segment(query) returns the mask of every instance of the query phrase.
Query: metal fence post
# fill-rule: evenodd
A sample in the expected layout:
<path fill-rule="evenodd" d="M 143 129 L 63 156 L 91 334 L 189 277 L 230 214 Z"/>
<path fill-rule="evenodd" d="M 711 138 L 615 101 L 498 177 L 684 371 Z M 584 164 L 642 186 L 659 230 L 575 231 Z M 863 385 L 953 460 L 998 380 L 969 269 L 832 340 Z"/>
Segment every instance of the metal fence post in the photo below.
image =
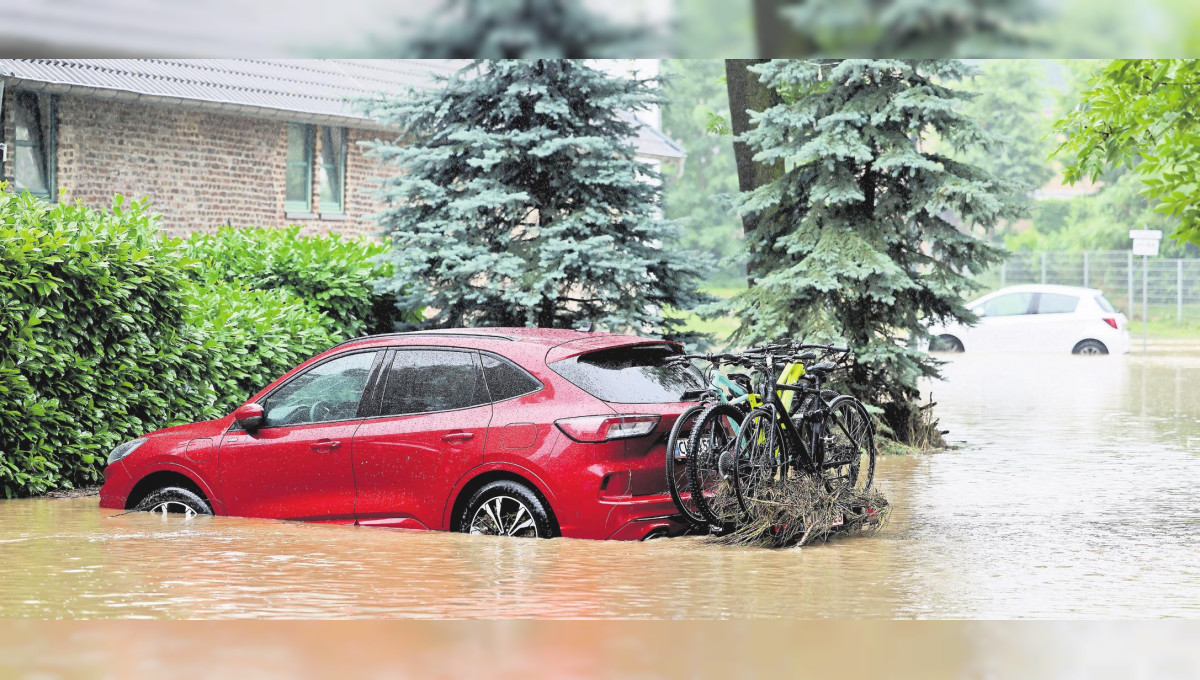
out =
<path fill-rule="evenodd" d="M 1041 251 L 1041 284 L 1046 284 L 1046 267 L 1047 255 L 1046 251 Z"/>
<path fill-rule="evenodd" d="M 1177 322 L 1182 324 L 1183 318 L 1183 259 L 1177 259 Z"/>
<path fill-rule="evenodd" d="M 1089 252 L 1084 250 L 1083 257 L 1083 287 L 1087 288 L 1089 285 Z"/>
<path fill-rule="evenodd" d="M 1129 310 L 1129 320 L 1132 321 L 1134 317 L 1133 311 L 1135 306 L 1134 295 L 1133 255 L 1132 250 L 1127 251 L 1127 265 L 1128 285 L 1127 306 Z"/>

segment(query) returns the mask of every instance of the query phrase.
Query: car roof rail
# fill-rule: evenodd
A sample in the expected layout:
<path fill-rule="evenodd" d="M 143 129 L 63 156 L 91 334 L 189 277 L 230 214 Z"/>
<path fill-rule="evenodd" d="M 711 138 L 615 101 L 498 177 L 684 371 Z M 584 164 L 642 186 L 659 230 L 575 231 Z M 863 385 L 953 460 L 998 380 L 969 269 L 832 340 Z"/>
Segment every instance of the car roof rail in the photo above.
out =
<path fill-rule="evenodd" d="M 474 338 L 495 339 L 509 341 L 516 341 L 513 337 L 505 335 L 469 332 L 455 332 L 451 330 L 429 330 L 427 331 L 414 331 L 374 334 L 354 337 L 333 345 L 328 349 L 334 349 L 350 343 L 368 340 L 391 338 L 416 337 L 432 336 L 437 337 L 455 337 Z"/>

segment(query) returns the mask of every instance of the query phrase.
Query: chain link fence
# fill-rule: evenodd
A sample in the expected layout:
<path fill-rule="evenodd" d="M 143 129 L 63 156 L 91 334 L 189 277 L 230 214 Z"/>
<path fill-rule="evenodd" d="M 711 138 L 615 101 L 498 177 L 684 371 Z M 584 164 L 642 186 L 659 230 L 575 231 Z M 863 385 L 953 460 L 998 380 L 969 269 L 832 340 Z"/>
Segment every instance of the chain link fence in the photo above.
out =
<path fill-rule="evenodd" d="M 1051 252 L 1011 252 L 1005 262 L 979 275 L 978 280 L 990 291 L 1009 285 L 1036 283 L 1081 286 L 1100 289 L 1111 302 L 1131 320 L 1142 318 L 1143 285 L 1146 293 L 1149 318 L 1180 323 L 1200 321 L 1200 259 L 1173 259 L 1154 257 L 1145 259 L 1125 251 Z"/>

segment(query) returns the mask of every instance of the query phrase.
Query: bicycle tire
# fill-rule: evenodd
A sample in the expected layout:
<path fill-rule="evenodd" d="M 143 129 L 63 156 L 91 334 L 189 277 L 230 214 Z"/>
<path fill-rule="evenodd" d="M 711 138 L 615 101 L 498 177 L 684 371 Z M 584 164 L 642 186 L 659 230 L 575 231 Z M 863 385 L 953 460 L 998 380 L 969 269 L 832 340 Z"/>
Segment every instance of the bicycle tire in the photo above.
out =
<path fill-rule="evenodd" d="M 776 412 L 773 407 L 759 407 L 747 414 L 737 435 L 732 467 L 733 487 L 739 507 L 743 513 L 749 512 L 751 503 L 763 488 L 770 486 L 782 469 L 783 461 L 789 457 L 782 450 L 777 458 L 776 446 L 785 446 L 779 436 Z"/>
<path fill-rule="evenodd" d="M 877 453 L 875 446 L 873 421 L 861 402 L 853 396 L 842 395 L 829 402 L 829 413 L 822 421 L 825 448 L 821 468 L 827 484 L 848 483 L 850 488 L 858 492 L 868 491 L 872 485 Z M 830 459 L 829 446 L 833 446 L 834 458 Z"/>
<path fill-rule="evenodd" d="M 709 403 L 701 403 L 688 408 L 677 418 L 669 434 L 665 459 L 665 474 L 668 490 L 676 507 L 688 523 L 698 528 L 707 526 L 706 517 L 696 508 L 691 496 L 691 491 L 687 476 L 686 461 L 690 456 L 687 448 L 690 442 L 690 435 L 698 416 L 708 407 Z M 678 486 L 681 481 L 689 487 L 682 492 L 688 494 L 685 500 Z M 682 465 L 677 454 L 677 449 L 681 444 L 684 448 Z M 681 442 L 680 435 L 686 432 Z"/>
<path fill-rule="evenodd" d="M 692 429 L 688 444 L 687 474 L 692 498 L 697 508 L 708 523 L 719 530 L 731 528 L 737 521 L 737 513 L 729 510 L 738 507 L 733 490 L 724 486 L 729 480 L 723 478 L 720 471 L 720 458 L 735 440 L 731 425 L 740 425 L 744 419 L 745 413 L 734 405 L 723 403 L 718 403 L 710 406 L 701 413 Z"/>

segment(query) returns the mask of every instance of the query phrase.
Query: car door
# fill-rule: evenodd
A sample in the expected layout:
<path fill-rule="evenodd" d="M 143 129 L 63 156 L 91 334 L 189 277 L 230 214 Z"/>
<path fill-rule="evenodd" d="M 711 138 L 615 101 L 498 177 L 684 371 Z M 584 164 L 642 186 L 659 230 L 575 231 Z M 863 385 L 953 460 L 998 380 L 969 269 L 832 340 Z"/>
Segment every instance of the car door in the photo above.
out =
<path fill-rule="evenodd" d="M 353 523 L 355 489 L 351 459 L 353 436 L 361 421 L 359 412 L 365 392 L 380 368 L 385 352 L 380 350 L 346 352 L 317 363 L 297 374 L 259 400 L 264 410 L 264 425 L 251 433 L 234 427 L 223 436 L 218 455 L 221 485 L 227 511 L 230 515 L 344 523 Z"/>
<path fill-rule="evenodd" d="M 492 412 L 477 353 L 469 349 L 423 348 L 395 348 L 381 377 L 381 399 L 376 417 L 364 421 L 354 438 L 354 471 L 357 487 L 355 516 L 362 525 L 441 529 L 446 528 L 443 516 L 452 487 L 467 472 L 482 463 L 487 432 Z"/>
<path fill-rule="evenodd" d="M 1039 293 L 1035 299 L 1036 314 L 1032 315 L 1030 338 L 1036 342 L 1037 350 L 1058 353 L 1069 353 L 1077 342 L 1085 338 L 1081 329 L 1079 316 L 1075 313 L 1080 303 L 1080 297 L 1076 295 L 1053 293 Z"/>
<path fill-rule="evenodd" d="M 964 340 L 964 347 L 967 352 L 984 351 L 1021 351 L 1031 349 L 1034 345 L 1028 337 L 1030 314 L 1034 296 L 1033 292 L 1014 292 L 997 296 L 988 300 L 977 308 L 980 318 L 978 323 Z"/>

